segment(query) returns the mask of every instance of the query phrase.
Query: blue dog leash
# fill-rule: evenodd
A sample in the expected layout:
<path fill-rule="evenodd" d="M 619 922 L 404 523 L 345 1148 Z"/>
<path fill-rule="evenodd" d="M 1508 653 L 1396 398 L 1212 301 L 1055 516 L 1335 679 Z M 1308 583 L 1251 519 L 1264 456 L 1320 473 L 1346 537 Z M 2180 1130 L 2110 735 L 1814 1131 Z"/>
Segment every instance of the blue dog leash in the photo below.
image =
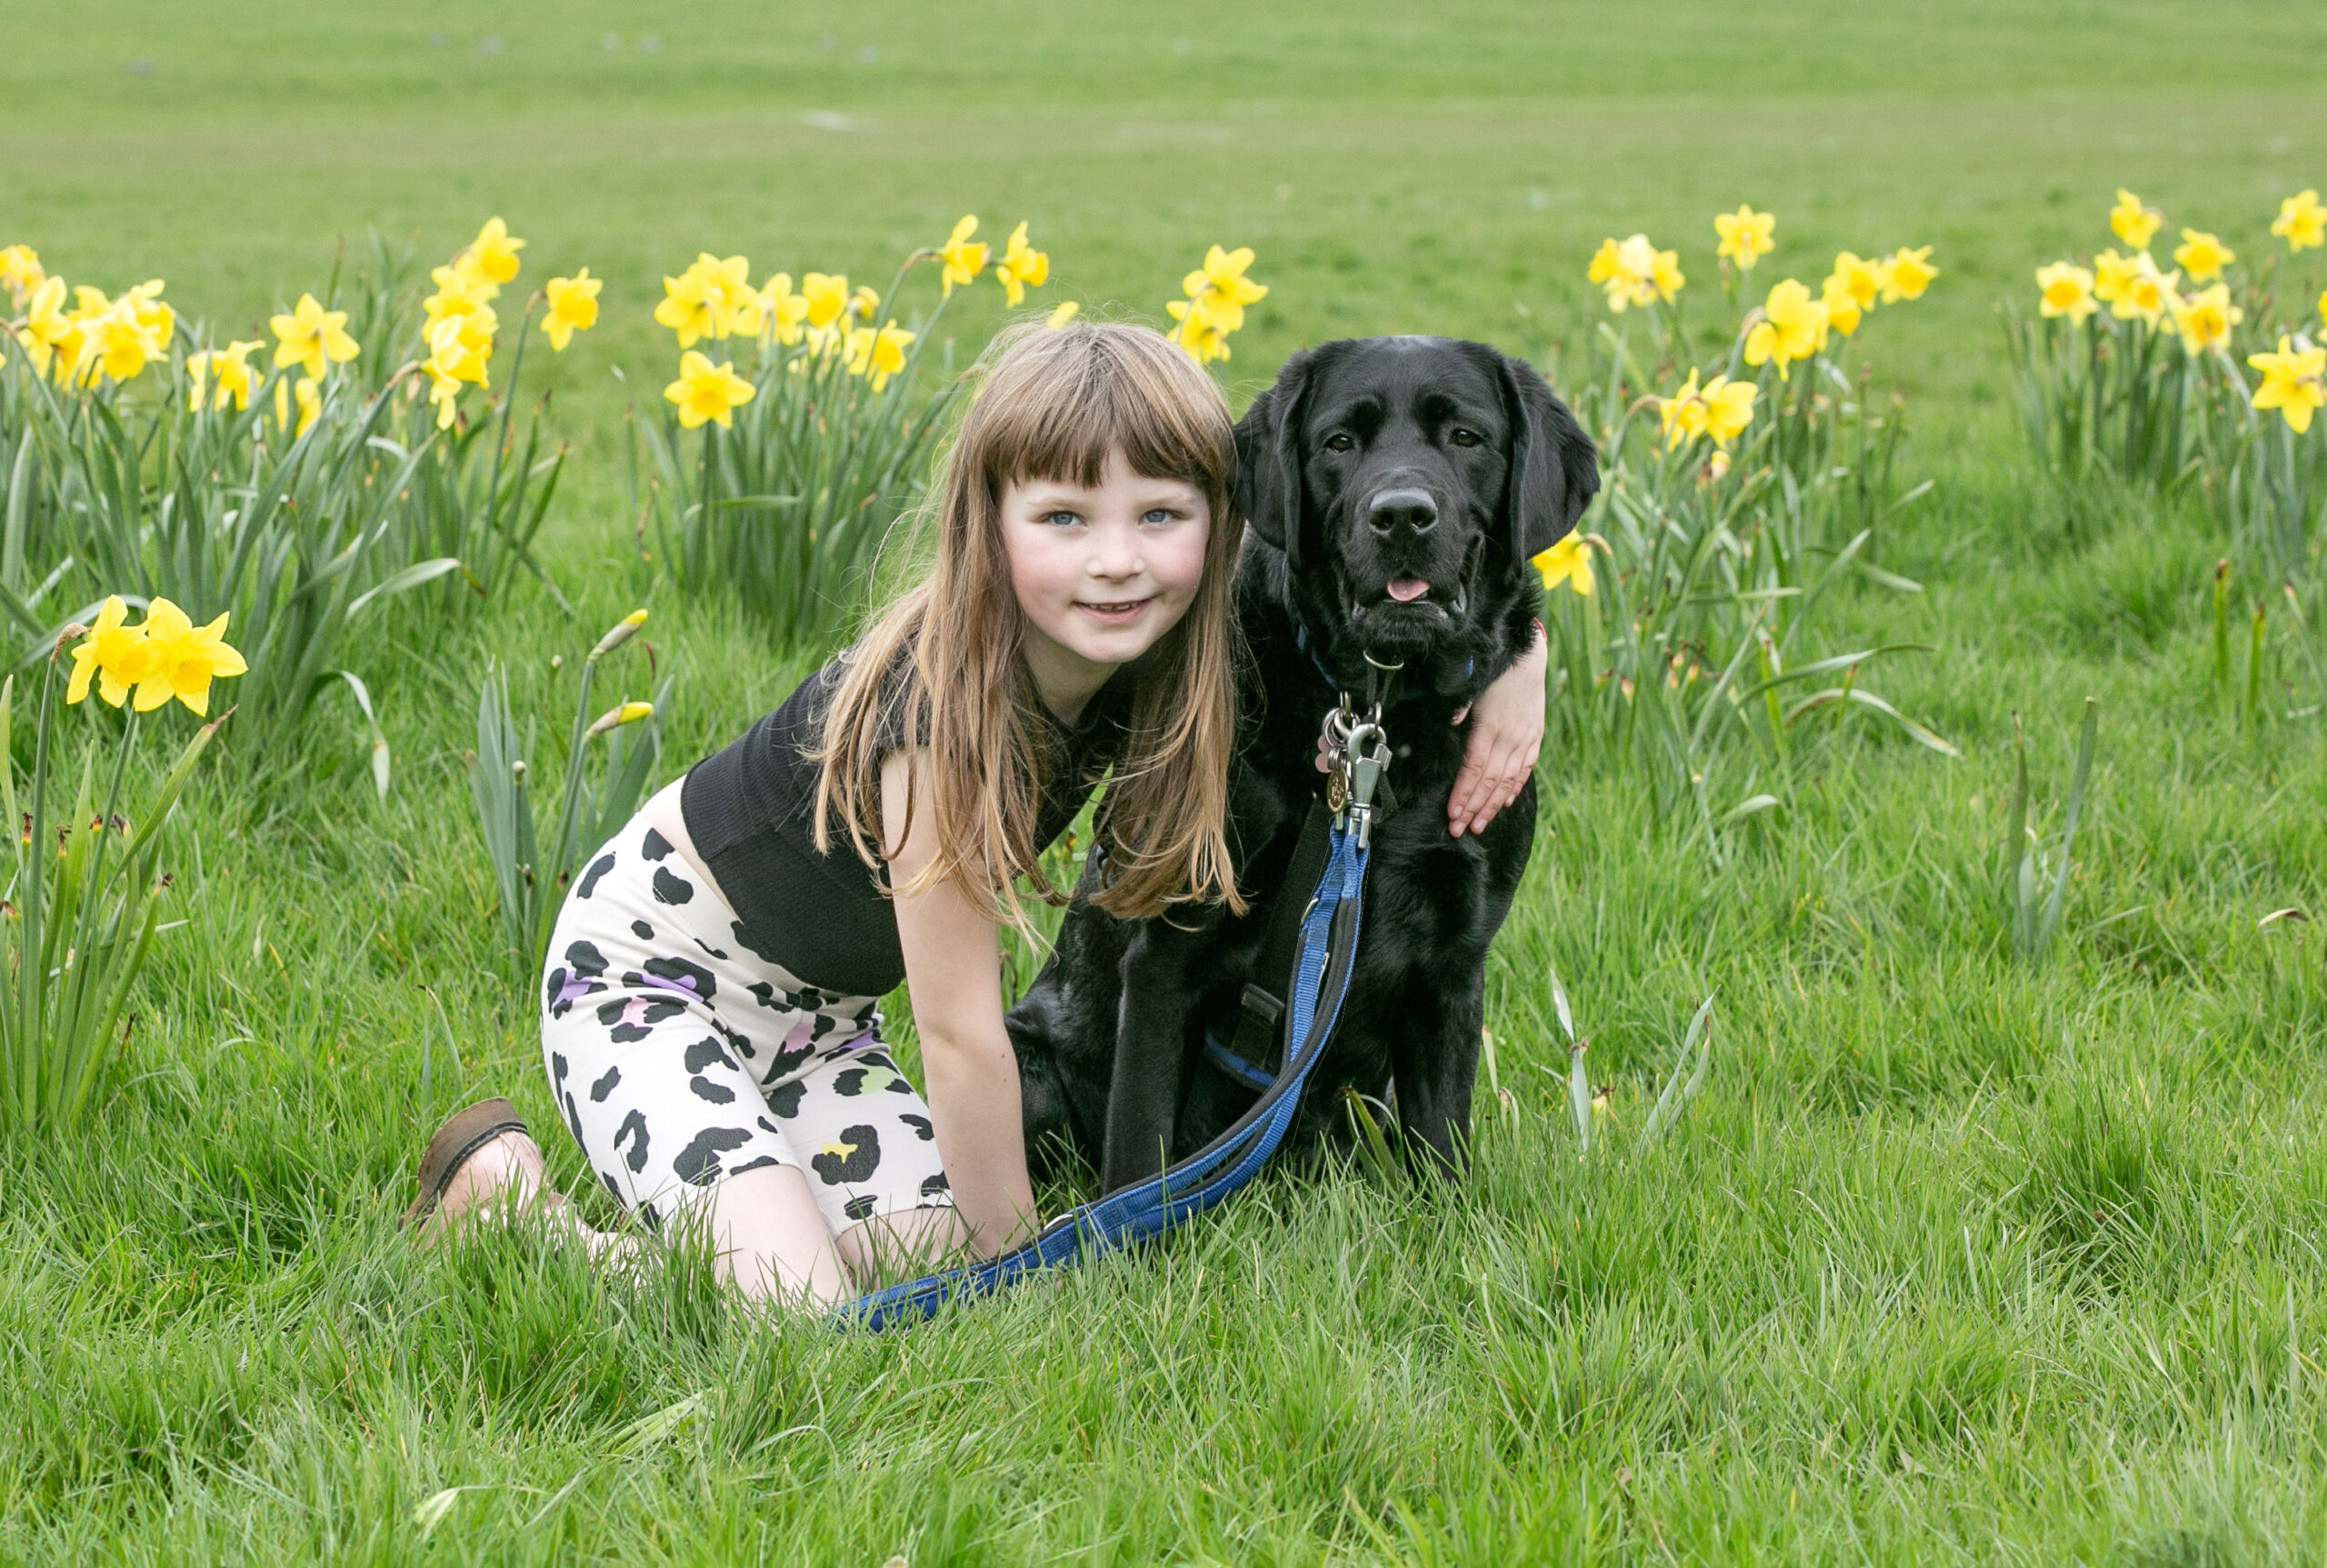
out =
<path fill-rule="evenodd" d="M 990 1293 L 1037 1271 L 1070 1265 L 1158 1235 L 1224 1201 L 1253 1178 L 1279 1147 L 1297 1112 L 1301 1092 L 1333 1034 L 1355 967 L 1375 791 L 1391 755 L 1373 707 L 1373 718 L 1343 724 L 1327 798 L 1334 812 L 1326 862 L 1314 897 L 1305 912 L 1289 998 L 1286 1064 L 1256 1103 L 1222 1135 L 1156 1176 L 1075 1208 L 1051 1223 L 1035 1240 L 1001 1257 L 932 1273 L 866 1295 L 839 1311 L 841 1324 L 876 1330 L 927 1318 L 950 1299 Z"/>

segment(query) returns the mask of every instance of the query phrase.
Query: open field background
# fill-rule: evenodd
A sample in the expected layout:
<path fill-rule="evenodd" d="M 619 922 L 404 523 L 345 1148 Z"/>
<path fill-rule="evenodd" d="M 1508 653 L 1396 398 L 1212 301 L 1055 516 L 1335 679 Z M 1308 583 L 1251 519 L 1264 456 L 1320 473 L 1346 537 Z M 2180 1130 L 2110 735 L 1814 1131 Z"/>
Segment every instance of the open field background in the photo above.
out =
<path fill-rule="evenodd" d="M 2208 694 L 2208 583 L 2225 540 L 2197 508 L 2097 492 L 2063 503 L 2029 475 L 1992 305 L 2055 254 L 2096 246 L 2117 185 L 2257 255 L 2280 197 L 2327 179 L 2327 14 L 2298 4 L 1570 5 L 973 8 L 757 6 L 0 5 L 0 237 L 110 289 L 161 275 L 182 313 L 245 334 L 378 234 L 439 256 L 496 212 L 526 239 L 529 282 L 584 265 L 607 279 L 604 325 L 561 360 L 528 359 L 578 449 L 543 553 L 577 615 L 530 588 L 454 625 L 399 609 L 363 655 L 398 764 L 394 794 L 375 803 L 349 710 L 321 708 L 308 769 L 258 793 L 198 783 L 200 894 L 147 974 L 139 1033 L 85 1138 L 0 1151 L 0 1558 L 32 1560 L 1089 1562 L 1925 1561 L 2255 1563 L 2327 1556 L 2326 969 L 2318 925 L 2255 930 L 2269 910 L 2327 911 L 2327 753 L 2317 713 L 2242 730 Z M 1851 600 L 1833 634 L 1937 646 L 1883 670 L 1884 694 L 1964 749 L 1952 763 L 1869 729 L 1852 736 L 1797 811 L 1763 819 L 1720 868 L 1622 772 L 1544 759 L 1544 829 L 1489 992 L 1510 1108 L 1482 1120 L 1477 1178 L 1460 1194 L 1279 1180 L 1171 1243 L 879 1341 L 752 1323 L 683 1270 L 628 1288 L 513 1241 L 418 1259 L 393 1233 L 421 1137 L 459 1095 L 505 1091 L 552 1130 L 524 992 L 511 984 L 461 765 L 484 662 L 510 658 L 523 701 L 563 715 L 545 665 L 639 602 L 676 687 L 664 776 L 782 698 L 803 667 L 635 560 L 620 477 L 621 366 L 651 398 L 674 357 L 649 304 L 698 248 L 874 280 L 968 210 L 996 237 L 1029 217 L 1062 295 L 1154 315 L 1207 242 L 1253 245 L 1271 293 L 1224 368 L 1240 401 L 1302 343 L 1393 329 L 1473 335 L 1558 368 L 1596 316 L 1583 264 L 1608 233 L 1679 245 L 1706 331 L 1717 332 L 1710 214 L 1745 199 L 1781 220 L 1765 277 L 1821 273 L 1833 251 L 1933 243 L 1943 275 L 1920 305 L 1872 317 L 1856 345 L 1909 398 L 1910 468 L 1940 483 L 1883 554 L 1928 591 Z M 2102 700 L 2100 760 L 2061 949 L 2043 970 L 2012 958 L 2000 881 L 2016 710 L 2028 719 L 2039 799 L 2057 802 L 2082 697 Z M 1621 1127 L 1636 1125 L 1697 999 L 1719 995 L 1712 1084 L 1663 1152 L 1574 1151 L 1542 973 L 1565 977 Z M 946 318 L 967 355 L 1000 317 L 985 285 Z M 426 1537 L 414 1508 L 468 1486 Z"/>

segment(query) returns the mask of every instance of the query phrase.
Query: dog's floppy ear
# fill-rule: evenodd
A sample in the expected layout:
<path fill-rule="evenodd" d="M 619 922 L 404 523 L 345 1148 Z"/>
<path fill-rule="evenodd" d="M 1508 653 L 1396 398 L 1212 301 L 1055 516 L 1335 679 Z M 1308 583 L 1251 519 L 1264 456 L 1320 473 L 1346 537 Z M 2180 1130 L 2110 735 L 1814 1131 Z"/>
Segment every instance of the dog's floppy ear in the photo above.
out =
<path fill-rule="evenodd" d="M 1305 492 L 1300 453 L 1300 426 L 1313 355 L 1305 350 L 1286 361 L 1275 383 L 1254 400 L 1233 431 L 1238 461 L 1237 502 L 1248 524 L 1260 538 L 1284 552 L 1289 564 L 1298 567 Z"/>
<path fill-rule="evenodd" d="M 1599 488 L 1596 449 L 1573 415 L 1531 365 L 1503 355 L 1502 372 L 1506 405 L 1512 415 L 1513 434 L 1505 517 L 1513 560 L 1523 564 L 1568 535 Z"/>

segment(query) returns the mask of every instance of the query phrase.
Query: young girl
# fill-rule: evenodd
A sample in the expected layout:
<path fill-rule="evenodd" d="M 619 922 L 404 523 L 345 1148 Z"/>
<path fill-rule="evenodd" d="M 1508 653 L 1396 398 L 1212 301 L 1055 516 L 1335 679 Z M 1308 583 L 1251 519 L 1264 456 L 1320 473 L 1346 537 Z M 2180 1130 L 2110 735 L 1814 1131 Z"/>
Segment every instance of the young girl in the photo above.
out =
<path fill-rule="evenodd" d="M 1144 327 L 1082 324 L 1008 335 L 963 424 L 936 498 L 934 570 L 773 713 L 650 801 L 574 884 L 551 942 L 544 984 L 543 1047 L 554 1097 L 597 1176 L 624 1209 L 656 1229 L 683 1215 L 707 1229 L 724 1275 L 747 1293 L 825 1303 L 963 1248 L 987 1256 L 1024 1241 L 1039 1224 L 1025 1162 L 1015 1061 L 1004 1027 L 997 934 L 1019 875 L 1050 896 L 1036 859 L 1109 775 L 1099 826 L 1111 876 L 1096 904 L 1121 917 L 1154 915 L 1181 903 L 1236 899 L 1223 819 L 1233 724 L 1229 586 L 1238 546 L 1231 418 L 1220 392 L 1183 351 Z M 582 1228 L 543 1181 L 543 1155 L 504 1099 L 455 1114 L 424 1153 L 414 1214 L 434 1228 L 534 1196 L 597 1253 L 621 1254 L 635 1243 Z M 1469 753 L 1488 775 L 1531 758 L 1541 719 L 1541 665 L 1509 677 L 1516 700 L 1482 702 Z M 927 1101 L 900 1074 L 881 1043 L 878 999 L 903 980 L 919 1028 Z M 1518 780 L 1485 777 L 1454 814 L 1457 833 L 1502 804 Z"/>

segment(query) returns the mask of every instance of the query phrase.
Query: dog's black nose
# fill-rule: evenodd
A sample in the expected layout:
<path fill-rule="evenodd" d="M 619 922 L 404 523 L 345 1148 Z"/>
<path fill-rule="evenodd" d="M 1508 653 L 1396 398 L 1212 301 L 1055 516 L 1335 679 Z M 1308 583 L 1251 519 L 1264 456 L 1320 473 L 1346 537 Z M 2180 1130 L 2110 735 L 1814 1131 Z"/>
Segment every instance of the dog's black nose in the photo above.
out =
<path fill-rule="evenodd" d="M 1389 534 L 1403 530 L 1417 534 L 1426 532 L 1439 520 L 1435 502 L 1427 492 L 1415 488 L 1403 488 L 1382 492 L 1372 499 L 1366 507 L 1366 521 L 1377 533 Z"/>

